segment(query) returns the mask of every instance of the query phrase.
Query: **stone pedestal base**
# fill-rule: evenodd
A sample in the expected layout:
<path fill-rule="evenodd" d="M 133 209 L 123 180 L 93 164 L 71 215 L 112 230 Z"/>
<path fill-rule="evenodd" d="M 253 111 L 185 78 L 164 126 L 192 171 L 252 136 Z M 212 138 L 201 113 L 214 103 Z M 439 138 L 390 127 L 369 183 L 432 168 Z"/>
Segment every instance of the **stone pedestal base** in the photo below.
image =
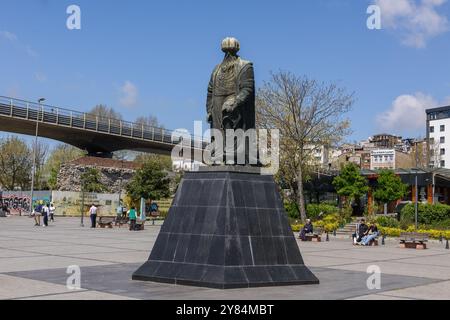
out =
<path fill-rule="evenodd" d="M 319 281 L 304 264 L 302 257 L 286 216 L 276 184 L 271 176 L 263 176 L 243 170 L 212 170 L 186 173 L 180 185 L 165 222 L 156 241 L 148 261 L 141 266 L 133 275 L 132 279 L 225 289 L 230 288 L 310 284 L 318 284 Z"/>

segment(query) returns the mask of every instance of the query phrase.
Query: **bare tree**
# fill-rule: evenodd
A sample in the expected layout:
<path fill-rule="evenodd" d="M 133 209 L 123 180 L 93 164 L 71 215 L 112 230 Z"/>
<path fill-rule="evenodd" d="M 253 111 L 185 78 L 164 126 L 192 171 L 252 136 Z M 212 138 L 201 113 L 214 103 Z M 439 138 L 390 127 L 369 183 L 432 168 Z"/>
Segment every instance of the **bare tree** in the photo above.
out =
<path fill-rule="evenodd" d="M 138 117 L 135 121 L 136 124 L 140 124 L 145 126 L 161 128 L 163 128 L 165 127 L 161 125 L 156 117 L 152 115 L 148 115 L 150 116 L 142 116 Z"/>
<path fill-rule="evenodd" d="M 111 122 L 111 125 L 118 126 L 120 125 L 120 121 L 124 119 L 123 118 L 121 114 L 112 108 L 102 104 L 99 104 L 92 108 L 87 114 L 87 119 L 92 121 L 96 121 L 98 119 L 99 122 L 102 122 L 106 124 L 106 123 Z"/>
<path fill-rule="evenodd" d="M 257 95 L 257 122 L 259 127 L 270 129 L 275 128 L 280 129 L 280 174 L 287 174 L 287 181 L 295 181 L 296 186 L 290 185 L 291 191 L 295 192 L 302 222 L 306 219 L 306 214 L 303 190 L 303 184 L 305 176 L 305 171 L 311 161 L 315 149 L 327 145 L 333 145 L 337 143 L 346 135 L 350 133 L 348 120 L 343 117 L 350 109 L 354 102 L 354 95 L 347 93 L 345 89 L 339 87 L 335 84 L 329 84 L 321 83 L 306 77 L 300 77 L 288 72 L 280 72 L 272 75 L 271 80 L 262 86 Z"/>
<path fill-rule="evenodd" d="M 22 188 L 22 190 L 28 189 L 31 178 L 32 157 L 30 149 L 24 141 L 15 136 L 11 136 L 0 140 L 0 183 L 3 189 L 9 190 L 13 190 L 18 187 Z"/>
<path fill-rule="evenodd" d="M 31 151 L 35 156 L 35 183 L 36 183 L 35 187 L 37 190 L 46 188 L 47 181 L 46 180 L 50 177 L 45 175 L 44 165 L 45 165 L 48 156 L 49 150 L 49 145 L 45 142 L 40 139 L 37 143 L 37 145 L 34 141 L 31 145 Z"/>

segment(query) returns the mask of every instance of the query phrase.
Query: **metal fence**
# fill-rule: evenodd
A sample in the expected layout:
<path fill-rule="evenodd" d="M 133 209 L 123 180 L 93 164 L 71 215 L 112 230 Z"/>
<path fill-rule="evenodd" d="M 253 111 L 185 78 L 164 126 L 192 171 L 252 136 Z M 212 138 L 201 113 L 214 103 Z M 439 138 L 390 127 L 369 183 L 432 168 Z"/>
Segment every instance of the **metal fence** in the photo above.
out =
<path fill-rule="evenodd" d="M 56 125 L 92 131 L 132 138 L 170 144 L 175 144 L 172 141 L 172 130 L 139 124 L 118 119 L 104 117 L 57 107 L 32 102 L 8 97 L 0 96 L 0 115 L 6 116 Z M 200 138 L 196 137 L 192 139 L 202 142 L 203 149 L 207 143 Z"/>

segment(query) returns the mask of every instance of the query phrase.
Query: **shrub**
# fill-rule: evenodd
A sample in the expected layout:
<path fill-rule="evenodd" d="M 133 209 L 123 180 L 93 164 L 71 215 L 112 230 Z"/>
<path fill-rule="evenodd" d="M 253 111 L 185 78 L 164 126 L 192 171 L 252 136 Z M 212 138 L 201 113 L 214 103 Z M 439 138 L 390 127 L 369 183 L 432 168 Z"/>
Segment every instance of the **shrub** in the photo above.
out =
<path fill-rule="evenodd" d="M 289 202 L 285 202 L 284 205 L 285 210 L 290 218 L 297 219 L 299 219 L 299 210 L 298 206 L 296 202 L 291 201 Z"/>
<path fill-rule="evenodd" d="M 418 206 L 418 223 L 422 224 L 431 225 L 434 223 L 441 222 L 450 219 L 450 206 L 442 204 L 424 204 L 420 203 Z M 415 220 L 415 204 L 407 204 L 401 211 L 401 220 L 405 221 L 414 222 Z"/>
<path fill-rule="evenodd" d="M 339 209 L 335 206 L 329 204 L 321 203 L 319 204 L 309 204 L 306 206 L 307 216 L 310 219 L 314 221 L 318 219 L 321 212 L 323 214 L 322 218 L 328 215 L 337 213 Z"/>
<path fill-rule="evenodd" d="M 380 216 L 375 219 L 376 224 L 379 226 L 384 227 L 395 228 L 399 228 L 400 226 L 400 224 L 398 220 L 392 217 Z"/>
<path fill-rule="evenodd" d="M 329 214 L 322 219 L 324 220 L 317 221 L 314 223 L 314 227 L 318 227 L 322 228 L 325 232 L 333 232 L 333 231 L 338 229 L 340 225 L 341 219 L 339 215 L 337 214 Z"/>
<path fill-rule="evenodd" d="M 446 219 L 444 220 L 432 223 L 431 226 L 432 230 L 433 229 L 447 230 L 450 229 L 450 219 Z"/>
<path fill-rule="evenodd" d="M 420 229 L 416 231 L 415 230 L 414 226 L 410 226 L 406 231 L 399 228 L 378 227 L 382 235 L 393 237 L 399 237 L 402 232 L 413 232 L 424 233 L 429 234 L 430 238 L 434 239 L 438 239 L 442 236 L 443 238 L 450 239 L 450 231 L 441 230 L 427 229 Z"/>

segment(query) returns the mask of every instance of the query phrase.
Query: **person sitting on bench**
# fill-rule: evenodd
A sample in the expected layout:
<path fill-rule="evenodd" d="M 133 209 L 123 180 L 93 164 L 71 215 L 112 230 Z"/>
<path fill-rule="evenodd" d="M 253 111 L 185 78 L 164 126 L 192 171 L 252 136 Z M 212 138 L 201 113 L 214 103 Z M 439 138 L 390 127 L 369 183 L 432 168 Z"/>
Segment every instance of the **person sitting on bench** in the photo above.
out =
<path fill-rule="evenodd" d="M 370 244 L 370 242 L 379 236 L 378 228 L 377 227 L 375 223 L 371 223 L 371 224 L 365 235 L 361 241 L 361 245 L 362 245 L 366 246 Z"/>
<path fill-rule="evenodd" d="M 299 236 L 302 241 L 305 241 L 306 239 L 306 234 L 314 233 L 313 232 L 313 226 L 310 219 L 308 219 L 307 218 L 306 223 L 300 233 L 300 236 Z"/>
<path fill-rule="evenodd" d="M 358 231 L 353 234 L 354 244 L 360 243 L 362 239 L 366 234 L 369 228 L 365 223 L 365 219 L 361 219 L 357 230 Z"/>

